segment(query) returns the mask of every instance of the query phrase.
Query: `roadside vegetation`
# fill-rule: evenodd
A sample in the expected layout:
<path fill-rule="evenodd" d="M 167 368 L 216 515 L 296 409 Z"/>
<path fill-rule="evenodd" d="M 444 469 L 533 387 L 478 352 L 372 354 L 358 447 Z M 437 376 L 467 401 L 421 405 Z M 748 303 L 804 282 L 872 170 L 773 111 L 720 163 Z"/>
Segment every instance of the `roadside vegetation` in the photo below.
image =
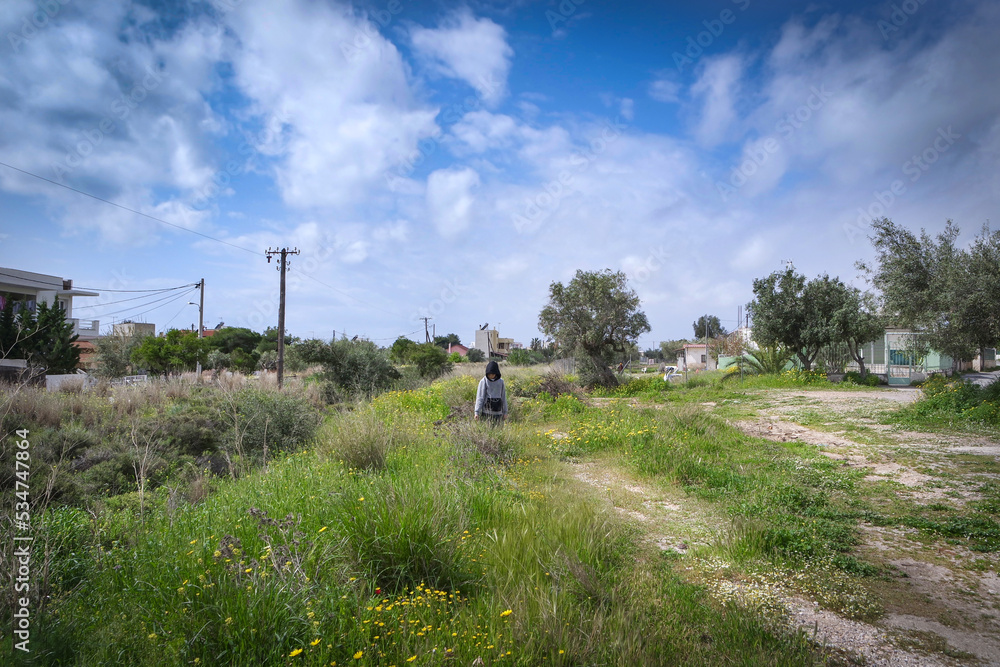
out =
<path fill-rule="evenodd" d="M 857 554 L 860 521 L 910 526 L 981 551 L 997 550 L 995 507 L 969 507 L 964 518 L 939 512 L 933 523 L 803 442 L 781 443 L 749 437 L 697 404 L 751 399 L 761 388 L 826 388 L 827 382 L 804 372 L 747 378 L 742 384 L 707 374 L 676 387 L 651 374 L 590 395 L 564 375 L 523 372 L 511 375 L 512 421 L 503 430 L 481 429 L 467 420 L 477 380 L 465 374 L 410 390 L 392 390 L 326 414 L 321 426 L 308 392 L 282 394 L 255 386 L 207 388 L 175 383 L 116 389 L 107 395 L 69 393 L 12 395 L 3 429 L 30 427 L 37 454 L 62 447 L 61 462 L 32 469 L 35 489 L 57 480 L 35 519 L 39 543 L 47 546 L 46 578 L 31 647 L 44 664 L 114 664 L 126 653 L 134 664 L 437 664 L 451 656 L 464 665 L 481 657 L 485 664 L 836 664 L 780 614 L 781 595 L 798 594 L 851 618 L 874 620 L 883 610 L 873 591 L 886 576 L 885 566 Z M 711 537 L 683 554 L 655 547 L 642 529 L 575 478 L 572 469 L 582 461 L 596 461 L 712 509 Z M 142 491 L 129 449 L 157 434 L 156 461 Z M 203 450 L 255 465 L 201 469 Z M 192 476 L 180 485 L 185 466 Z"/>

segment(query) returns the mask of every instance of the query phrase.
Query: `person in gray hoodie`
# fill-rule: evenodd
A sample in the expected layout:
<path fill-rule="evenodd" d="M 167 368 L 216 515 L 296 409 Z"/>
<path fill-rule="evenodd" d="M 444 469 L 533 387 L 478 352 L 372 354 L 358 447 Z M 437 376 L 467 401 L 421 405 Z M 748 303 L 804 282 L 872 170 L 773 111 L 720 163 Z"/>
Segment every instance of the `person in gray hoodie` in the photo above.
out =
<path fill-rule="evenodd" d="M 476 421 L 482 418 L 488 419 L 495 423 L 499 423 L 504 420 L 508 412 L 505 384 L 496 361 L 490 361 L 486 367 L 485 374 L 478 386 L 474 412 Z"/>

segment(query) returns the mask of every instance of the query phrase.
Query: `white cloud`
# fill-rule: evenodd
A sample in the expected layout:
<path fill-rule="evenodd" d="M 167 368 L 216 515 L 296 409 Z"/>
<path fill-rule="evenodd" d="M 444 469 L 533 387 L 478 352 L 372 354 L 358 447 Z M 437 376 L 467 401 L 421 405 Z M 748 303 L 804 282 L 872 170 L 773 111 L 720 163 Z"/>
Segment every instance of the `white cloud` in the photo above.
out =
<path fill-rule="evenodd" d="M 454 237 L 467 229 L 472 221 L 474 198 L 473 190 L 480 185 L 479 174 L 474 170 L 469 168 L 438 170 L 429 175 L 427 183 L 427 206 L 430 219 L 441 235 L 447 237 Z"/>
<path fill-rule="evenodd" d="M 743 69 L 742 59 L 734 54 L 711 59 L 706 62 L 697 81 L 692 86 L 691 91 L 694 97 L 701 101 L 701 113 L 694 129 L 694 133 L 699 142 L 707 146 L 715 146 L 726 139 L 737 116 L 734 105 Z"/>
<path fill-rule="evenodd" d="M 405 63 L 396 47 L 379 33 L 362 32 L 373 24 L 320 4 L 297 0 L 279 5 L 242 5 L 226 17 L 239 40 L 230 47 L 238 85 L 253 102 L 259 116 L 280 118 L 285 136 L 276 175 L 285 202 L 300 208 L 326 207 L 347 208 L 365 202 L 375 189 L 384 188 L 387 174 L 398 168 L 415 152 L 418 140 L 438 133 L 434 118 L 436 111 L 417 102 L 411 92 Z"/>
<path fill-rule="evenodd" d="M 509 146 L 517 130 L 517 124 L 512 117 L 501 114 L 495 114 L 485 111 L 475 111 L 467 114 L 458 122 L 452 126 L 451 133 L 474 153 L 481 153 L 491 149 L 496 149 Z"/>
<path fill-rule="evenodd" d="M 679 102 L 680 85 L 666 76 L 655 80 L 650 84 L 647 91 L 649 96 L 654 100 L 665 103 L 675 103 Z"/>
<path fill-rule="evenodd" d="M 630 98 L 623 98 L 620 102 L 620 113 L 626 120 L 631 121 L 634 119 L 634 101 Z"/>
<path fill-rule="evenodd" d="M 456 11 L 445 18 L 440 27 L 434 29 L 415 26 L 409 34 L 416 54 L 430 69 L 442 75 L 462 80 L 471 85 L 488 105 L 496 105 L 507 93 L 507 78 L 514 52 L 507 42 L 505 29 L 488 18 L 476 19 L 467 8 Z"/>

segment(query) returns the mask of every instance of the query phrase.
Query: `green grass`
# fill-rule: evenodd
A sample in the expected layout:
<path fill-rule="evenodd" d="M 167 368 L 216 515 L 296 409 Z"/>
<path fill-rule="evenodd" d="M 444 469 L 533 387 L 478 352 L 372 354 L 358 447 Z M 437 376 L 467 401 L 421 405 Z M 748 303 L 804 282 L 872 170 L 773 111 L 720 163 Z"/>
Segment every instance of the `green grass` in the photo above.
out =
<path fill-rule="evenodd" d="M 638 534 L 603 502 L 581 493 L 539 436 L 536 422 L 512 423 L 500 430 L 443 421 L 458 401 L 469 400 L 465 379 L 410 392 L 383 395 L 371 407 L 339 415 L 321 431 L 316 449 L 281 457 L 239 480 L 218 480 L 216 492 L 198 505 L 172 502 L 166 490 L 155 494 L 141 522 L 128 504 L 111 505 L 95 517 L 80 511 L 48 513 L 39 530 L 62 536 L 55 563 L 60 576 L 52 599 L 33 624 L 32 647 L 35 664 L 340 664 L 373 665 L 436 664 L 449 655 L 462 665 L 481 657 L 486 664 L 821 664 L 823 659 L 802 635 L 779 628 L 750 608 L 716 601 L 705 587 L 682 577 L 672 562 L 640 543 Z M 653 445 L 656 431 L 633 433 L 661 423 L 649 412 L 581 410 L 566 398 L 558 419 L 581 419 L 583 451 Z"/>

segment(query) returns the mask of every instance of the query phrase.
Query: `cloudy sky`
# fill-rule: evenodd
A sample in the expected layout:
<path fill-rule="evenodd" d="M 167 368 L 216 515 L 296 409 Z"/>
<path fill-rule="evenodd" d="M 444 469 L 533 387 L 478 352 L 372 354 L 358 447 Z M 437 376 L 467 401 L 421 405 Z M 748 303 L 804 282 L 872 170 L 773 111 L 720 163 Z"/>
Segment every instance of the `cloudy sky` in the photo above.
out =
<path fill-rule="evenodd" d="M 828 273 L 857 283 L 856 261 L 872 256 L 864 225 L 882 214 L 905 226 L 937 231 L 952 217 L 968 239 L 989 220 L 1000 225 L 1000 4 L 989 0 L 800 3 L 756 0 L 626 3 L 583 0 L 460 3 L 389 0 L 350 4 L 332 0 L 258 0 L 156 1 L 2 0 L 0 18 L 0 265 L 62 276 L 88 287 L 135 291 L 206 281 L 205 321 L 259 329 L 276 324 L 278 275 L 263 251 L 284 246 L 302 251 L 290 261 L 287 326 L 294 335 L 329 337 L 334 330 L 390 343 L 399 334 L 424 335 L 420 317 L 468 342 L 485 322 L 525 344 L 535 335 L 551 281 L 569 281 L 577 270 L 625 270 L 653 326 L 642 345 L 692 335 L 691 321 L 706 312 L 735 327 L 738 306 L 752 299 L 751 281 L 792 263 L 807 276 Z M 198 320 L 194 294 L 156 303 L 111 292 L 75 302 L 76 316 L 102 319 L 102 329 L 125 317 L 180 328 Z"/>

